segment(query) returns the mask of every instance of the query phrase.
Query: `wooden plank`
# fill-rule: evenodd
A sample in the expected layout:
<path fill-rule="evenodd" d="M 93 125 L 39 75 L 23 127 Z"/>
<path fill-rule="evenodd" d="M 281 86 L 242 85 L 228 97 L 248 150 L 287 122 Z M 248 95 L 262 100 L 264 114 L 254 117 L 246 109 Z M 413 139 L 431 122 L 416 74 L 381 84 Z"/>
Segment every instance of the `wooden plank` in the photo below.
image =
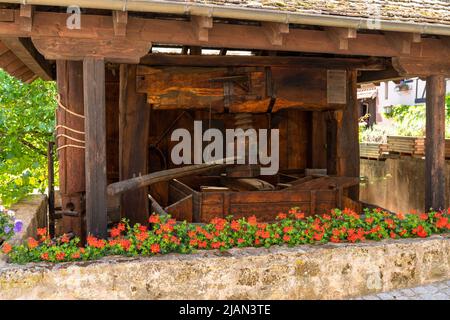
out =
<path fill-rule="evenodd" d="M 15 19 L 14 14 L 14 10 L 8 9 L 0 9 L 0 22 L 14 22 Z"/>
<path fill-rule="evenodd" d="M 128 16 L 128 12 L 126 11 L 113 11 L 112 14 L 114 32 L 116 36 L 122 37 L 126 36 L 127 32 Z"/>
<path fill-rule="evenodd" d="M 311 125 L 310 129 L 311 133 L 311 138 L 309 151 L 311 158 L 311 162 L 310 166 L 313 168 L 322 168 L 322 169 L 327 167 L 327 156 L 326 151 L 327 147 L 326 134 L 327 129 L 326 126 L 326 121 L 324 112 L 316 111 L 318 112 L 311 112 Z"/>
<path fill-rule="evenodd" d="M 431 75 L 450 75 L 450 59 L 421 59 L 409 57 L 396 57 L 392 59 L 393 67 L 398 71 L 400 75 L 407 77 L 416 76 L 421 76 L 423 77 Z"/>
<path fill-rule="evenodd" d="M 206 42 L 208 41 L 209 37 L 209 31 L 213 26 L 213 19 L 212 17 L 200 16 L 191 16 L 191 19 L 193 31 L 199 41 Z"/>
<path fill-rule="evenodd" d="M 165 211 L 178 221 L 182 221 L 193 222 L 193 195 L 188 195 L 188 196 L 169 206 L 165 208 Z"/>
<path fill-rule="evenodd" d="M 359 179 L 360 174 L 359 143 L 358 112 L 359 104 L 357 98 L 357 83 L 357 73 L 354 71 L 348 71 L 347 100 L 347 105 L 337 120 L 337 176 L 358 177 Z M 349 190 L 348 196 L 354 200 L 359 200 L 359 189 L 357 185 Z"/>
<path fill-rule="evenodd" d="M 34 47 L 29 39 L 9 38 L 1 38 L 2 43 L 3 43 L 33 72 L 44 80 L 53 80 L 53 73 L 52 68 L 50 64 Z"/>
<path fill-rule="evenodd" d="M 399 72 L 392 67 L 387 67 L 386 70 L 374 71 L 363 71 L 358 77 L 358 84 L 375 83 L 390 80 L 390 81 L 394 81 L 404 79 L 404 76 L 400 75 Z"/>
<path fill-rule="evenodd" d="M 107 183 L 106 170 L 106 135 L 105 92 L 105 64 L 102 58 L 84 58 L 83 66 L 84 103 L 85 117 L 86 147 L 86 209 L 87 233 L 95 236 L 105 238 L 107 237 L 107 206 L 106 187 Z"/>
<path fill-rule="evenodd" d="M 67 13 L 43 12 L 34 12 L 34 22 L 36 26 L 33 30 L 33 36 L 39 36 L 68 37 L 73 39 L 94 37 L 99 40 L 112 40 L 115 36 L 110 16 L 93 15 L 83 14 L 83 28 L 79 30 L 64 30 L 62 26 L 66 25 Z M 169 38 L 172 45 L 204 45 L 192 31 L 191 21 L 160 19 L 149 19 L 137 17 L 129 17 L 128 39 L 132 41 L 144 41 L 148 43 L 167 43 Z M 216 23 L 209 35 L 208 43 L 210 47 L 264 50 L 279 50 L 279 46 L 273 45 L 269 42 L 261 26 Z M 338 54 L 343 53 L 329 38 L 327 31 L 292 28 L 288 34 L 284 34 L 283 51 L 312 52 Z M 402 54 L 392 46 L 383 34 L 368 33 L 366 34 L 358 34 L 357 38 L 352 40 L 352 44 L 346 54 L 365 56 L 395 57 Z M 421 42 L 411 48 L 411 56 L 436 59 L 450 56 L 444 39 L 430 38 L 423 38 Z M 0 22 L 0 36 L 30 37 L 31 33 L 20 30 L 19 24 L 15 22 Z"/>
<path fill-rule="evenodd" d="M 61 205 L 63 210 L 80 213 L 75 218 L 68 215 L 63 215 L 63 232 L 67 233 L 71 232 L 82 238 L 84 237 L 85 226 L 83 220 L 85 216 L 86 209 L 84 200 L 86 188 L 85 163 L 85 152 L 83 143 L 78 143 L 68 139 L 64 135 L 56 138 L 57 144 L 57 148 L 62 148 L 57 151 L 59 166 L 59 185 L 61 197 Z M 81 140 L 85 140 L 84 130 L 85 120 L 83 119 L 84 113 L 83 70 L 83 64 L 80 62 L 64 61 L 60 60 L 56 62 L 57 72 L 57 85 L 61 103 L 65 107 L 79 116 L 67 112 L 59 107 L 56 112 L 56 119 L 57 125 L 56 130 L 57 136 L 63 134 Z M 81 148 L 73 147 L 63 147 L 70 144 L 81 146 Z"/>
<path fill-rule="evenodd" d="M 251 66 L 258 67 L 279 66 L 277 67 L 287 66 L 307 68 L 353 69 L 364 70 L 383 70 L 387 67 L 384 59 L 376 58 L 334 58 L 291 56 L 222 56 L 204 55 L 196 57 L 189 55 L 150 54 L 143 57 L 140 62 L 141 65 L 156 66 L 171 66 L 200 67 L 236 67 Z"/>
<path fill-rule="evenodd" d="M 429 212 L 430 208 L 440 210 L 446 208 L 445 189 L 445 178 L 446 174 L 445 165 L 445 124 L 446 112 L 445 104 L 446 84 L 445 77 L 441 75 L 427 77 L 426 93 L 426 142 L 425 179 L 425 210 Z"/>
<path fill-rule="evenodd" d="M 326 29 L 329 34 L 329 36 L 330 40 L 334 42 L 335 44 L 339 49 L 344 51 L 349 49 L 349 39 L 356 39 L 357 35 L 357 30 L 352 28 L 330 27 Z"/>
<path fill-rule="evenodd" d="M 22 4 L 20 5 L 19 16 L 20 29 L 26 32 L 31 32 L 33 24 L 33 14 L 34 8 L 32 5 L 28 4 Z"/>
<path fill-rule="evenodd" d="M 224 163 L 220 163 L 220 160 L 215 162 L 207 163 L 195 165 L 191 165 L 179 168 L 164 170 L 141 176 L 114 183 L 108 186 L 108 195 L 114 195 L 123 193 L 128 191 L 137 189 L 142 188 L 155 183 L 163 181 L 167 181 L 185 176 L 207 172 L 211 170 L 227 166 L 228 164 Z"/>
<path fill-rule="evenodd" d="M 148 143 L 150 107 L 147 103 L 145 94 L 138 94 L 136 91 L 136 65 L 120 65 L 120 72 L 119 123 L 119 174 L 120 180 L 124 180 L 147 174 Z M 148 217 L 148 209 L 147 190 L 143 188 L 124 193 L 121 197 L 121 216 L 128 218 L 133 225 L 137 223 L 146 224 Z"/>
<path fill-rule="evenodd" d="M 43 37 L 33 36 L 32 41 L 39 52 L 48 60 L 56 60 L 61 59 L 81 61 L 85 57 L 101 57 L 105 59 L 109 62 L 134 64 L 139 62 L 141 58 L 148 53 L 151 48 L 151 43 L 144 41 L 135 41 L 131 40 L 127 37 L 118 37 L 107 40 L 91 38 L 86 39 L 82 38 L 58 37 Z"/>
<path fill-rule="evenodd" d="M 283 44 L 283 35 L 288 34 L 289 32 L 289 24 L 283 23 L 266 22 L 262 22 L 262 26 L 263 30 L 267 37 L 271 45 L 276 46 L 282 46 Z"/>

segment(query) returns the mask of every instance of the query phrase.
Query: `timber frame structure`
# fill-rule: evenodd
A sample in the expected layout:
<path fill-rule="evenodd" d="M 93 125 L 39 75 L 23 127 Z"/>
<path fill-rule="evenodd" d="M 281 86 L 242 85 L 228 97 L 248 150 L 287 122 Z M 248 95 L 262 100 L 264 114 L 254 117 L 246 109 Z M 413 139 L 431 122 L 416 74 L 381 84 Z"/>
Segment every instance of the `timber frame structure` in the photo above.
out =
<path fill-rule="evenodd" d="M 450 11 L 448 2 L 435 0 L 413 3 L 403 0 L 385 0 L 373 5 L 354 0 L 329 7 L 326 1 L 286 1 L 283 6 L 277 1 L 198 1 L 26 0 L 0 1 L 0 67 L 23 81 L 32 81 L 38 77 L 57 80 L 59 94 L 56 132 L 60 172 L 60 187 L 62 199 L 62 231 L 106 237 L 108 223 L 124 216 L 135 222 L 146 223 L 149 210 L 172 213 L 179 219 L 202 222 L 215 216 L 260 214 L 269 221 L 280 210 L 297 205 L 310 214 L 335 206 L 349 206 L 360 210 L 358 199 L 359 159 L 357 86 L 362 83 L 392 80 L 415 76 L 427 79 L 426 122 L 426 208 L 442 209 L 446 207 L 445 190 L 445 78 L 450 75 Z M 221 166 L 193 171 L 191 176 L 167 169 L 177 168 L 168 160 L 171 147 L 170 132 L 179 127 L 192 131 L 193 120 L 202 120 L 206 126 L 218 128 L 278 128 L 280 132 L 280 174 L 273 177 L 259 177 L 257 168 L 247 167 L 225 168 Z M 65 10 L 71 5 L 81 6 L 81 28 L 70 29 L 66 24 L 71 15 Z"/>

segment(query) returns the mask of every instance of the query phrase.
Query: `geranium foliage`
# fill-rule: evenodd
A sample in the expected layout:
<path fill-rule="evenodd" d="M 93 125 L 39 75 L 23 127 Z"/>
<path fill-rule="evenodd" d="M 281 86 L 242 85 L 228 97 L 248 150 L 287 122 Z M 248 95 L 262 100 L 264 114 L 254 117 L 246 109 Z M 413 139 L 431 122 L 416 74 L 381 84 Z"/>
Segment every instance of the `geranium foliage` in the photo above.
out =
<path fill-rule="evenodd" d="M 435 212 L 419 214 L 391 214 L 378 209 L 366 211 L 363 217 L 348 209 L 343 210 L 335 209 L 324 215 L 305 218 L 303 213 L 294 207 L 288 214 L 279 213 L 276 222 L 270 223 L 258 222 L 255 216 L 239 220 L 216 218 L 209 224 L 201 225 L 184 222 L 179 224 L 168 216 L 152 215 L 149 220 L 150 227 L 137 224 L 131 227 L 125 220 L 111 229 L 109 239 L 99 239 L 91 236 L 87 237 L 87 246 L 79 247 L 79 238 L 70 239 L 67 234 L 56 240 L 50 240 L 46 229 L 38 229 L 39 239 L 29 238 L 24 245 L 12 246 L 6 243 L 2 249 L 12 263 L 79 261 L 97 259 L 108 255 L 143 256 L 172 253 L 188 253 L 203 249 L 214 249 L 225 250 L 235 247 L 269 247 L 275 245 L 283 245 L 294 246 L 304 244 L 348 242 L 352 243 L 369 240 L 394 239 L 416 237 L 424 237 L 450 231 L 449 212 Z"/>
<path fill-rule="evenodd" d="M 35 190 L 44 191 L 47 185 L 47 142 L 53 139 L 56 103 L 55 99 L 56 93 L 56 87 L 54 82 L 48 82 L 40 80 L 36 80 L 30 84 L 26 84 L 10 76 L 0 68 L 0 202 L 4 205 L 8 206 Z"/>

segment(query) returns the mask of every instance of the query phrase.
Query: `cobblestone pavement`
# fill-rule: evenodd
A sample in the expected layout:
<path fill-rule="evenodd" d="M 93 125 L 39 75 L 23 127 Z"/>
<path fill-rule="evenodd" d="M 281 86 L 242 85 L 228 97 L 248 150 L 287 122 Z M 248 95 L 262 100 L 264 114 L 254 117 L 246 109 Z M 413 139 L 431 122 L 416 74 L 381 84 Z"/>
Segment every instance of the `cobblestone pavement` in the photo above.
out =
<path fill-rule="evenodd" d="M 356 298 L 356 300 L 450 300 L 450 280 L 446 281 L 433 283 L 432 284 L 411 288 L 398 290 L 387 292 Z"/>

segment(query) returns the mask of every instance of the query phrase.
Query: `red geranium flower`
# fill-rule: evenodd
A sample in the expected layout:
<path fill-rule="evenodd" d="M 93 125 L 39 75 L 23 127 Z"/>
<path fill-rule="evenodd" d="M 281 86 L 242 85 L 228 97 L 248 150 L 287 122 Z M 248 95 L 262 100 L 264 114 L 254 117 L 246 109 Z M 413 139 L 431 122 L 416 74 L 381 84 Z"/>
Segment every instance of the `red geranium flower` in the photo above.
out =
<path fill-rule="evenodd" d="M 71 257 L 73 259 L 79 259 L 81 256 L 80 252 L 76 252 L 72 254 Z"/>
<path fill-rule="evenodd" d="M 427 233 L 425 229 L 420 225 L 417 228 L 417 234 L 418 236 L 424 238 L 425 236 L 426 238 L 428 234 Z"/>
<path fill-rule="evenodd" d="M 156 224 L 160 223 L 160 219 L 158 215 L 151 215 L 149 218 L 149 223 Z"/>
<path fill-rule="evenodd" d="M 110 232 L 111 237 L 115 238 L 116 237 L 120 236 L 121 232 L 118 228 L 112 228 Z"/>
<path fill-rule="evenodd" d="M 34 238 L 30 237 L 28 239 L 28 246 L 30 249 L 34 249 L 35 248 L 39 245 L 38 240 L 37 242 Z"/>
<path fill-rule="evenodd" d="M 38 228 L 37 231 L 37 235 L 41 237 L 45 237 L 47 233 L 47 229 L 45 228 Z"/>
<path fill-rule="evenodd" d="M 284 243 L 285 242 L 289 242 L 291 238 L 289 235 L 284 235 L 283 238 Z"/>
<path fill-rule="evenodd" d="M 428 214 L 424 213 L 423 213 L 421 214 L 420 214 L 419 218 L 424 221 L 428 219 Z"/>
<path fill-rule="evenodd" d="M 283 228 L 283 232 L 286 233 L 288 233 L 292 231 L 293 229 L 293 227 L 291 226 L 287 226 Z"/>
<path fill-rule="evenodd" d="M 120 223 L 117 225 L 117 229 L 122 232 L 123 231 L 125 231 L 125 224 L 124 223 Z"/>
<path fill-rule="evenodd" d="M 149 237 L 148 233 L 146 232 L 141 232 L 137 234 L 136 237 L 138 240 L 139 241 L 143 242 L 144 241 Z"/>
<path fill-rule="evenodd" d="M 4 254 L 7 254 L 11 252 L 12 250 L 12 246 L 8 243 L 5 242 L 3 245 L 2 250 Z"/>
<path fill-rule="evenodd" d="M 49 255 L 46 251 L 45 253 L 42 253 L 40 257 L 42 260 L 47 261 L 49 260 Z"/>
<path fill-rule="evenodd" d="M 235 231 L 239 231 L 241 227 L 239 221 L 235 220 L 234 219 L 231 223 L 231 229 Z"/>
<path fill-rule="evenodd" d="M 64 243 L 69 243 L 70 241 L 70 239 L 68 235 L 67 234 L 63 234 L 63 236 L 61 238 L 61 242 Z"/>
<path fill-rule="evenodd" d="M 305 216 L 306 215 L 302 212 L 296 212 L 294 215 L 296 219 L 300 219 L 299 220 L 304 218 Z"/>
<path fill-rule="evenodd" d="M 56 259 L 59 261 L 65 260 L 64 259 L 66 255 L 64 252 L 60 252 L 56 254 Z"/>
<path fill-rule="evenodd" d="M 238 238 L 237 242 L 239 243 L 237 244 L 241 244 L 245 242 L 245 240 L 241 238 Z"/>
<path fill-rule="evenodd" d="M 152 244 L 150 248 L 152 253 L 155 254 L 160 252 L 160 245 L 156 243 L 154 244 Z"/>
<path fill-rule="evenodd" d="M 120 246 L 124 249 L 122 250 L 128 251 L 128 249 L 129 249 L 131 245 L 131 241 L 127 239 L 121 239 L 119 242 Z"/>
<path fill-rule="evenodd" d="M 249 217 L 248 219 L 248 223 L 253 226 L 256 226 L 257 224 L 257 220 L 256 216 L 252 215 L 254 216 Z"/>
<path fill-rule="evenodd" d="M 287 218 L 287 215 L 283 213 L 279 213 L 276 218 L 277 219 L 282 220 Z"/>
<path fill-rule="evenodd" d="M 436 223 L 436 227 L 440 229 L 445 228 L 448 224 L 448 218 L 446 217 L 441 217 Z"/>

